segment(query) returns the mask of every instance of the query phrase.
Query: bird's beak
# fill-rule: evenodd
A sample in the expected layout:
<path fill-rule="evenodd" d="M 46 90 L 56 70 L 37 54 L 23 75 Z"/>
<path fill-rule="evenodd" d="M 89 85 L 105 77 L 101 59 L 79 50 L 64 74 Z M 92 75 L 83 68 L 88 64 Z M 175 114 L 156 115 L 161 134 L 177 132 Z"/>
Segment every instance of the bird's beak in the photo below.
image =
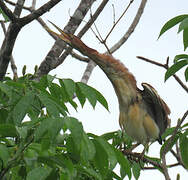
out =
<path fill-rule="evenodd" d="M 60 29 L 60 28 L 50 21 L 49 22 L 62 34 L 59 34 L 53 31 L 49 28 L 47 26 L 46 30 L 50 33 L 58 37 L 64 41 L 69 44 L 71 44 L 71 36 L 67 33 L 66 33 Z"/>

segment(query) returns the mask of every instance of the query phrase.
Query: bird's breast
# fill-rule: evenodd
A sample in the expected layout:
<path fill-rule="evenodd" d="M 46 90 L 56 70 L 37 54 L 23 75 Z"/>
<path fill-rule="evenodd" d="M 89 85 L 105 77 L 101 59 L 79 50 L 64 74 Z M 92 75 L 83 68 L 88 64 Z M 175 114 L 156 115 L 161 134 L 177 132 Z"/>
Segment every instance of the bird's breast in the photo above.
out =
<path fill-rule="evenodd" d="M 128 111 L 127 111 L 120 109 L 120 114 L 119 121 L 120 125 L 130 137 L 134 140 L 143 144 L 147 142 L 152 140 L 156 140 L 159 136 L 159 129 L 152 117 L 150 116 L 142 106 L 142 105 L 138 103 L 134 103 L 128 107 Z"/>

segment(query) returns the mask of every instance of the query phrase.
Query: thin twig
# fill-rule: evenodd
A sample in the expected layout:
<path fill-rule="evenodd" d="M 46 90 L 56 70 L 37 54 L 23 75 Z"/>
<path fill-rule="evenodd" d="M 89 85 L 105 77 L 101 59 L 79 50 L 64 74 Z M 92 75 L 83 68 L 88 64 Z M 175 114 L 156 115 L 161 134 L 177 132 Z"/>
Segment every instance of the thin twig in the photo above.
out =
<path fill-rule="evenodd" d="M 112 4 L 113 14 L 113 24 L 115 24 L 115 20 L 116 22 L 115 18 L 116 19 L 115 15 L 116 17 L 114 4 Z"/>
<path fill-rule="evenodd" d="M 171 168 L 181 165 L 180 163 L 176 163 L 172 164 L 166 166 L 169 168 Z M 158 170 L 154 167 L 144 167 L 144 170 Z"/>
<path fill-rule="evenodd" d="M 105 43 L 107 39 L 112 32 L 115 27 L 119 22 L 125 14 L 133 2 L 135 0 L 130 0 L 130 1 L 127 7 L 122 14 L 118 19 L 113 25 L 106 37 L 105 37 L 104 41 Z"/>
<path fill-rule="evenodd" d="M 112 54 L 122 46 L 128 39 L 134 31 L 139 22 L 142 15 L 147 2 L 147 0 L 142 0 L 141 4 L 140 5 L 133 21 L 128 29 L 121 39 L 110 48 L 110 50 L 111 54 Z"/>
<path fill-rule="evenodd" d="M 169 58 L 167 58 L 167 60 L 166 64 L 162 64 L 155 61 L 141 56 L 137 56 L 137 58 L 145 61 L 158 66 L 161 67 L 166 68 L 164 69 L 168 69 L 168 62 Z M 178 76 L 174 74 L 173 76 L 183 89 L 188 93 L 188 87 L 180 80 Z"/>
<path fill-rule="evenodd" d="M 98 30 L 96 23 L 93 21 L 93 24 L 97 32 L 97 34 L 92 30 L 93 33 L 94 33 L 95 36 L 99 40 L 100 43 L 102 43 L 106 47 L 107 51 L 110 54 L 109 48 L 108 47 L 105 40 L 103 39 L 102 35 L 100 34 L 100 31 Z M 90 16 L 92 20 L 92 13 L 90 8 Z M 98 35 L 97 35 L 98 34 Z"/>

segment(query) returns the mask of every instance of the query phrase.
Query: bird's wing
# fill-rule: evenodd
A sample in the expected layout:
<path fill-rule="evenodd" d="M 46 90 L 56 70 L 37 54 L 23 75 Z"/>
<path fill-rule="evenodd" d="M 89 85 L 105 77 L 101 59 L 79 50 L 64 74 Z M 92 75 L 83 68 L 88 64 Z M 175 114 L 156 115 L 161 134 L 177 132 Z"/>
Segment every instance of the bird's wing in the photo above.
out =
<path fill-rule="evenodd" d="M 144 89 L 142 92 L 142 95 L 143 99 L 147 105 L 148 114 L 149 112 L 153 118 L 158 126 L 160 130 L 160 135 L 162 135 L 167 127 L 168 126 L 170 125 L 170 121 L 168 117 L 169 113 L 170 115 L 170 110 L 166 103 L 164 102 L 158 94 L 156 90 L 150 85 L 146 83 L 142 83 L 142 85 Z"/>

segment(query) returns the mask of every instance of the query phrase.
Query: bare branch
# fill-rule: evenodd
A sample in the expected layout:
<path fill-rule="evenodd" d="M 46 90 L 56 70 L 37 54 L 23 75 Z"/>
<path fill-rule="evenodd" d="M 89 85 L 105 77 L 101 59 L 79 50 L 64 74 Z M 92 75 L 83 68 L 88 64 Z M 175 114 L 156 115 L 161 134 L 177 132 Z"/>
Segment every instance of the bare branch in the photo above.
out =
<path fill-rule="evenodd" d="M 137 58 L 145 61 L 158 66 L 161 67 L 162 67 L 166 69 L 168 69 L 168 61 L 169 61 L 167 57 L 167 61 L 166 64 L 162 64 L 147 58 L 141 56 L 137 56 Z M 188 92 L 188 87 L 180 80 L 178 76 L 174 74 L 173 76 L 183 89 L 187 92 Z"/>
<path fill-rule="evenodd" d="M 51 0 L 36 10 L 34 11 L 30 14 L 24 17 L 19 20 L 22 26 L 23 26 L 38 18 L 42 15 L 48 11 L 61 1 L 62 0 Z"/>
<path fill-rule="evenodd" d="M 7 7 L 3 1 L 0 1 L 0 7 L 3 11 L 8 17 L 12 22 L 16 22 L 17 20 L 16 16 L 13 14 L 11 10 Z"/>
<path fill-rule="evenodd" d="M 71 55 L 72 57 L 76 59 L 81 61 L 86 62 L 88 63 L 89 61 L 90 60 L 86 57 L 82 56 L 78 54 L 73 51 L 72 50 Z"/>
<path fill-rule="evenodd" d="M 14 14 L 17 18 L 20 17 L 22 11 L 25 1 L 26 0 L 18 0 L 15 7 L 14 12 Z"/>
<path fill-rule="evenodd" d="M 171 168 L 182 165 L 179 163 L 175 163 L 173 164 L 167 165 L 168 168 Z M 144 170 L 158 170 L 154 167 L 144 167 Z"/>
<path fill-rule="evenodd" d="M 92 72 L 96 65 L 92 60 L 90 63 L 89 62 L 82 77 L 81 82 L 85 83 L 86 85 L 90 77 Z"/>

